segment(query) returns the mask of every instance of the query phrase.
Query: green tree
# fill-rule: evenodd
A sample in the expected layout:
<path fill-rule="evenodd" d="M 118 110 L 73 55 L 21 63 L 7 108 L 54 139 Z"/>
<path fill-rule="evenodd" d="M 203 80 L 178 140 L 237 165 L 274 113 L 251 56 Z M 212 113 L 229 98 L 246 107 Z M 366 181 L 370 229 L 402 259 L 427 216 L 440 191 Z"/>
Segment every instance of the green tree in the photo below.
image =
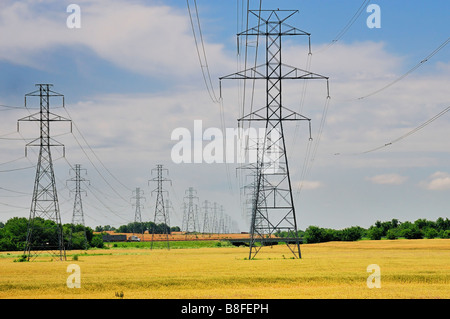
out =
<path fill-rule="evenodd" d="M 439 237 L 442 238 L 450 238 L 450 230 L 441 230 L 439 233 Z"/>
<path fill-rule="evenodd" d="M 408 239 L 419 239 L 423 238 L 423 232 L 414 224 L 413 224 L 407 228 L 404 228 L 401 233 L 403 237 L 407 238 Z"/>
<path fill-rule="evenodd" d="M 323 241 L 323 233 L 322 229 L 316 226 L 310 226 L 306 229 L 305 233 L 304 238 L 305 243 L 319 243 Z"/>
<path fill-rule="evenodd" d="M 397 229 L 389 229 L 387 232 L 386 237 L 387 239 L 392 240 L 397 239 L 398 237 L 398 233 Z"/>
<path fill-rule="evenodd" d="M 104 244 L 103 239 L 101 234 L 95 234 L 92 239 L 90 245 L 91 243 L 91 247 L 102 248 L 104 247 Z"/>
<path fill-rule="evenodd" d="M 371 226 L 368 231 L 368 235 L 371 240 L 379 240 L 381 239 L 383 235 L 383 231 L 382 227 Z"/>
<path fill-rule="evenodd" d="M 25 218 L 13 217 L 7 221 L 3 228 L 0 229 L 0 250 L 6 251 L 9 250 L 23 250 L 25 244 L 28 226 L 28 220 Z"/>
<path fill-rule="evenodd" d="M 345 241 L 356 241 L 362 238 L 363 232 L 364 234 L 364 229 L 358 226 L 354 226 L 352 227 L 343 229 L 340 234 L 340 240 Z"/>
<path fill-rule="evenodd" d="M 425 238 L 432 239 L 437 237 L 438 235 L 438 231 L 434 228 L 430 227 L 426 227 L 423 231 Z"/>

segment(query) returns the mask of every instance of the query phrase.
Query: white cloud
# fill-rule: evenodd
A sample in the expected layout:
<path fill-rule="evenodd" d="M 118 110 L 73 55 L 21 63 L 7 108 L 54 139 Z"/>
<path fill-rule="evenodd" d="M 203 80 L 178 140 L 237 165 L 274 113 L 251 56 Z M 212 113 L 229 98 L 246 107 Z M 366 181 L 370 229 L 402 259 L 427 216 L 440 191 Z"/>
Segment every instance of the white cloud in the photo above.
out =
<path fill-rule="evenodd" d="M 303 180 L 305 181 L 295 183 L 295 187 L 296 189 L 307 190 L 312 190 L 320 188 L 324 186 L 322 182 L 318 181 Z"/>
<path fill-rule="evenodd" d="M 66 20 L 69 15 L 60 4 L 54 3 L 45 7 L 48 11 L 43 10 L 43 3 L 29 2 L 19 3 L 15 1 L 4 3 L 0 11 L 0 33 L 10 35 L 0 39 L 0 59 L 37 68 L 41 67 L 42 62 L 38 57 L 47 52 L 63 46 L 71 47 L 78 50 L 83 48 L 91 51 L 101 58 L 111 62 L 121 68 L 140 74 L 155 76 L 183 78 L 198 74 L 200 68 L 188 15 L 184 11 L 160 4 L 147 5 L 143 2 L 131 2 L 122 0 L 102 1 L 81 0 L 77 2 L 81 9 L 81 29 L 69 29 L 66 24 Z M 235 67 L 235 62 L 223 54 L 223 45 L 210 43 L 205 40 L 205 45 L 210 65 L 214 65 L 219 68 Z"/>
<path fill-rule="evenodd" d="M 395 174 L 387 174 L 377 175 L 372 177 L 366 178 L 368 180 L 372 182 L 372 183 L 386 185 L 400 185 L 404 183 L 408 178 L 406 176 L 402 176 L 394 173 Z"/>
<path fill-rule="evenodd" d="M 438 171 L 431 175 L 427 181 L 423 181 L 419 184 L 424 188 L 430 190 L 446 190 L 450 189 L 450 174 L 445 172 L 442 172 Z"/>

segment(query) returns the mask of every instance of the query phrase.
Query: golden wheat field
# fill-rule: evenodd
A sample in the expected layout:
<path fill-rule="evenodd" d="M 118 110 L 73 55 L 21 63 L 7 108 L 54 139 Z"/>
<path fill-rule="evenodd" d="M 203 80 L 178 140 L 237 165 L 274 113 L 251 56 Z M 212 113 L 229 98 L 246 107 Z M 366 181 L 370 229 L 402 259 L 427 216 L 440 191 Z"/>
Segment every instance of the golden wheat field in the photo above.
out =
<path fill-rule="evenodd" d="M 424 239 L 416 240 L 337 242 L 301 245 L 303 259 L 291 259 L 291 254 L 286 246 L 263 247 L 255 260 L 248 260 L 248 247 L 229 247 L 182 249 L 119 249 L 89 250 L 86 254 L 79 252 L 78 260 L 73 260 L 73 252 L 67 251 L 67 261 L 51 261 L 50 257 L 41 257 L 32 262 L 14 262 L 21 255 L 16 252 L 1 252 L 0 257 L 0 298 L 20 299 L 25 298 L 76 299 L 155 298 L 171 299 L 208 298 L 222 299 L 273 298 L 281 299 L 302 298 L 384 298 L 450 298 L 450 239 Z M 379 265 L 381 288 L 369 288 L 366 281 L 371 273 L 366 268 L 372 264 Z M 67 279 L 72 274 L 66 271 L 71 264 L 79 265 L 80 272 L 80 288 L 67 288 Z"/>

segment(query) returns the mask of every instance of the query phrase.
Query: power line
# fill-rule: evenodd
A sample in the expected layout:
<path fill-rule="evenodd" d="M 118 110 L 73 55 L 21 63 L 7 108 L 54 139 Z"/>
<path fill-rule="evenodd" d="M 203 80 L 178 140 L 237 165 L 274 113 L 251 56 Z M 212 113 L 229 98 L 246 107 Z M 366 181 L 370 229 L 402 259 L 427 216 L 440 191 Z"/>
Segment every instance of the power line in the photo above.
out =
<path fill-rule="evenodd" d="M 350 28 L 356 21 L 362 13 L 367 4 L 371 1 L 369 0 L 365 0 L 358 9 L 352 17 L 344 27 L 327 46 L 323 49 L 315 53 L 320 53 L 326 50 L 339 41 Z"/>
<path fill-rule="evenodd" d="M 449 38 L 441 44 L 432 52 L 418 63 L 412 68 L 404 74 L 392 82 L 385 86 L 371 93 L 361 97 L 357 98 L 357 100 L 361 100 L 374 95 L 392 86 L 403 79 L 424 64 L 435 55 L 442 49 L 450 42 L 450 36 Z"/>
<path fill-rule="evenodd" d="M 399 137 L 389 142 L 375 148 L 362 152 L 351 154 L 352 155 L 358 155 L 370 153 L 382 149 L 400 141 L 406 138 L 420 130 L 433 122 L 445 114 L 449 111 L 450 111 L 450 105 L 443 110 L 426 121 L 420 125 Z M 337 153 L 334 155 L 341 155 L 341 153 Z"/>
<path fill-rule="evenodd" d="M 196 0 L 193 0 L 194 4 L 196 19 L 197 29 L 198 29 L 201 47 L 200 51 L 197 37 L 191 10 L 189 3 L 189 0 L 186 0 L 191 25 L 195 43 L 197 54 L 202 72 L 202 75 L 209 95 L 211 99 L 214 103 L 220 103 L 216 96 L 212 82 L 207 59 L 201 27 Z"/>
<path fill-rule="evenodd" d="M 85 149 L 81 144 L 77 137 L 72 133 L 72 134 L 75 140 L 89 161 L 100 176 L 104 181 L 113 191 L 116 195 L 124 201 L 128 203 L 128 200 L 127 200 L 109 183 L 94 163 L 90 157 L 87 153 Z M 92 148 L 87 142 L 85 138 L 74 121 L 73 120 L 68 111 L 66 108 L 64 108 L 67 114 L 72 121 L 73 126 L 76 128 L 77 132 L 78 132 L 89 149 L 96 158 L 107 172 L 117 181 L 124 187 L 129 190 L 131 190 L 130 189 L 117 179 L 104 164 L 99 158 Z"/>

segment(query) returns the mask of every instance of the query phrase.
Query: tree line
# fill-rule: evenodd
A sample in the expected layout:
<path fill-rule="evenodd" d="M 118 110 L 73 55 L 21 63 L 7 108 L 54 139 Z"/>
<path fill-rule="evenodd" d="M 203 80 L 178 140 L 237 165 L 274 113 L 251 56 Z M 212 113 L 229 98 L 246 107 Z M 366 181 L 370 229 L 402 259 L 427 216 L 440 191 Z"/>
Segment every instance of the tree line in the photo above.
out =
<path fill-rule="evenodd" d="M 450 238 L 450 219 L 441 217 L 434 221 L 419 219 L 413 222 L 401 222 L 395 218 L 390 221 L 376 221 L 375 224 L 366 229 L 359 226 L 354 226 L 338 230 L 310 225 L 305 231 L 298 231 L 298 236 L 303 239 L 303 243 L 316 243 L 334 241 L 355 241 L 365 238 L 373 240 L 379 240 L 383 238 L 391 240 L 401 238 L 411 239 L 434 238 Z M 143 233 L 147 231 L 151 233 L 162 233 L 176 231 L 180 231 L 179 227 L 170 227 L 165 224 L 156 224 L 152 222 L 144 222 L 140 223 L 131 223 L 115 228 L 108 225 L 95 227 L 95 231 L 101 234 L 95 234 L 93 229 L 82 225 L 64 224 L 63 231 L 64 245 L 69 249 L 84 249 L 92 247 L 103 248 L 103 241 L 101 232 L 107 231 L 114 231 L 120 233 Z M 28 227 L 28 218 L 13 217 L 5 223 L 0 222 L 0 251 L 24 251 Z M 40 218 L 35 218 L 36 231 L 34 236 L 39 236 L 42 241 L 49 241 L 55 237 L 56 225 L 53 221 Z M 276 235 L 280 237 L 291 237 L 285 232 L 277 232 Z"/>
<path fill-rule="evenodd" d="M 180 227 L 176 226 L 170 227 L 164 223 L 158 224 L 154 224 L 156 223 L 150 221 L 148 222 L 132 222 L 125 225 L 122 225 L 117 228 L 113 227 L 109 225 L 101 226 L 96 226 L 95 231 L 97 232 L 110 231 L 114 231 L 118 233 L 134 233 L 141 234 L 148 230 L 148 233 L 161 234 L 169 233 L 169 234 L 173 231 L 180 231 Z"/>
<path fill-rule="evenodd" d="M 91 228 L 82 225 L 62 224 L 63 232 L 64 246 L 68 249 L 104 248 L 103 238 L 101 232 L 108 231 L 114 231 L 120 233 L 143 233 L 148 230 L 151 233 L 160 234 L 173 231 L 180 231 L 179 227 L 170 227 L 165 224 L 156 224 L 152 222 L 144 222 L 140 223 L 130 223 L 116 228 L 109 226 L 96 226 L 95 231 Z M 28 228 L 28 219 L 23 217 L 13 217 L 5 223 L 0 222 L 0 251 L 23 251 L 25 247 Z M 38 217 L 34 219 L 33 237 L 40 242 L 48 242 L 57 245 L 57 243 L 52 243 L 57 237 L 57 226 L 55 222 Z M 100 234 L 94 234 L 94 232 L 100 232 Z"/>
<path fill-rule="evenodd" d="M 21 218 L 15 217 L 8 220 L 5 224 L 0 223 L 0 251 L 23 251 L 25 247 L 28 228 L 28 219 L 23 217 Z M 92 247 L 103 248 L 103 240 L 101 235 L 99 234 L 94 235 L 94 231 L 90 227 L 86 227 L 82 225 L 62 224 L 63 232 L 64 246 L 71 249 L 83 249 Z M 37 238 L 41 242 L 51 242 L 55 240 L 57 232 L 57 226 L 55 222 L 50 220 L 46 220 L 42 218 L 38 217 L 34 219 L 33 238 Z"/>
<path fill-rule="evenodd" d="M 355 241 L 365 238 L 373 240 L 379 240 L 383 238 L 392 240 L 400 238 L 412 239 L 435 238 L 450 238 L 450 219 L 439 217 L 436 221 L 432 221 L 424 219 L 419 219 L 413 222 L 408 221 L 402 222 L 396 219 L 382 222 L 378 221 L 367 229 L 358 226 L 354 226 L 338 230 L 327 228 L 322 228 L 315 226 L 310 226 L 304 231 L 299 231 L 298 236 L 303 239 L 303 243 L 317 243 L 333 241 Z M 287 232 L 277 232 L 276 235 L 283 237 L 288 237 Z"/>

